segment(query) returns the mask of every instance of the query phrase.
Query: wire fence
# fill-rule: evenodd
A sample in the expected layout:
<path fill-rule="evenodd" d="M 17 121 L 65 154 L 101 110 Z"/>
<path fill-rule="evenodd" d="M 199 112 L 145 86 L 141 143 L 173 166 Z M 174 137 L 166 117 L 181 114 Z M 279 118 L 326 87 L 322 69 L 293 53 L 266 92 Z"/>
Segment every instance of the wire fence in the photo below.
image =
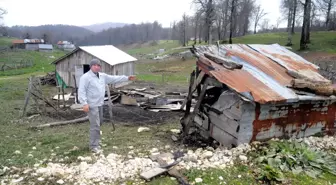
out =
<path fill-rule="evenodd" d="M 17 69 L 30 67 L 34 65 L 34 59 L 30 56 L 23 50 L 15 49 L 11 49 L 7 47 L 1 47 L 0 50 L 0 71 L 3 71 Z"/>

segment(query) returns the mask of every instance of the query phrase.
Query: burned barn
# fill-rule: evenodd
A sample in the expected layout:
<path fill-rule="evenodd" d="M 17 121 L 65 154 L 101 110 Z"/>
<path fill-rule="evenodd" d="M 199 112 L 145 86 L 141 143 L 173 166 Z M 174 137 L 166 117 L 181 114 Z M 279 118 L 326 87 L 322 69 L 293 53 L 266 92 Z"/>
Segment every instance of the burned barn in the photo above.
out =
<path fill-rule="evenodd" d="M 318 73 L 318 67 L 296 54 L 277 44 L 269 45 L 260 45 L 254 44 L 250 45 L 238 44 L 235 45 L 199 46 L 190 50 L 197 56 L 197 66 L 191 77 L 188 96 L 186 100 L 186 112 L 181 121 L 184 133 L 189 133 L 196 128 L 204 137 L 213 138 L 225 146 L 230 147 L 245 143 L 267 140 L 273 138 L 297 138 L 311 136 L 318 133 L 335 134 L 335 126 L 336 100 L 333 84 Z M 193 111 L 190 111 L 193 93 L 197 93 L 198 99 Z"/>

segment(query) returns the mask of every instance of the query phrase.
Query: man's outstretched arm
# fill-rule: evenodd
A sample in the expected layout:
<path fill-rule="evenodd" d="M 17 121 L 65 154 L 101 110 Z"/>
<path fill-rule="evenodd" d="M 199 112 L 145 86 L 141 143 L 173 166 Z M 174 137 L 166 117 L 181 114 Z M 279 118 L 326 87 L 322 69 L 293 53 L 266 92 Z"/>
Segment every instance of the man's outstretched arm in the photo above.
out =
<path fill-rule="evenodd" d="M 101 75 L 103 75 L 105 79 L 105 83 L 108 84 L 114 84 L 130 81 L 132 81 L 136 80 L 136 77 L 134 76 L 116 75 L 109 75 L 104 73 Z"/>

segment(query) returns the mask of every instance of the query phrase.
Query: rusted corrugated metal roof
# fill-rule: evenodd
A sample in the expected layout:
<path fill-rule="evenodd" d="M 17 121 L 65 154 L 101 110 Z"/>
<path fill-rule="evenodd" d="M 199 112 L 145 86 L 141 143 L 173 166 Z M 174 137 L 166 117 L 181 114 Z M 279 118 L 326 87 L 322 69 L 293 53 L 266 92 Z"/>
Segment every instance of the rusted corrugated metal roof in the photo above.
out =
<path fill-rule="evenodd" d="M 311 93 L 304 95 L 295 93 L 294 89 L 288 88 L 291 82 L 294 78 L 287 73 L 287 70 L 298 72 L 309 76 L 320 81 L 325 81 L 327 80 L 318 73 L 318 67 L 294 53 L 279 45 L 255 45 L 233 44 L 232 45 L 206 46 L 199 46 L 195 48 L 197 53 L 201 55 L 198 62 L 198 66 L 204 71 L 240 94 L 253 101 L 264 104 L 264 103 L 279 102 L 296 102 L 302 100 L 310 100 L 335 98 L 334 96 L 330 97 L 317 96 Z M 237 63 L 243 65 L 242 69 L 229 70 L 218 64 L 202 56 L 206 52 L 208 52 L 221 57 L 228 57 Z"/>
<path fill-rule="evenodd" d="M 24 40 L 13 40 L 12 43 L 15 44 L 23 44 L 24 42 Z"/>

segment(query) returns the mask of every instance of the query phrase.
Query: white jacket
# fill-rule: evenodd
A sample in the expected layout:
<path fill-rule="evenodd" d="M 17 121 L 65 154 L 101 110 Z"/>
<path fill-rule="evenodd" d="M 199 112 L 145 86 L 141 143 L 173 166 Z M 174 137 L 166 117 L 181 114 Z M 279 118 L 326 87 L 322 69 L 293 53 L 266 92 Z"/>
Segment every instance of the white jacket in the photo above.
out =
<path fill-rule="evenodd" d="M 114 84 L 128 81 L 128 76 L 114 76 L 103 73 L 99 73 L 99 78 L 91 70 L 81 76 L 79 84 L 78 94 L 78 98 L 81 104 L 84 105 L 89 104 L 89 107 L 95 107 L 102 106 L 104 103 L 105 89 L 105 85 L 108 84 Z"/>

